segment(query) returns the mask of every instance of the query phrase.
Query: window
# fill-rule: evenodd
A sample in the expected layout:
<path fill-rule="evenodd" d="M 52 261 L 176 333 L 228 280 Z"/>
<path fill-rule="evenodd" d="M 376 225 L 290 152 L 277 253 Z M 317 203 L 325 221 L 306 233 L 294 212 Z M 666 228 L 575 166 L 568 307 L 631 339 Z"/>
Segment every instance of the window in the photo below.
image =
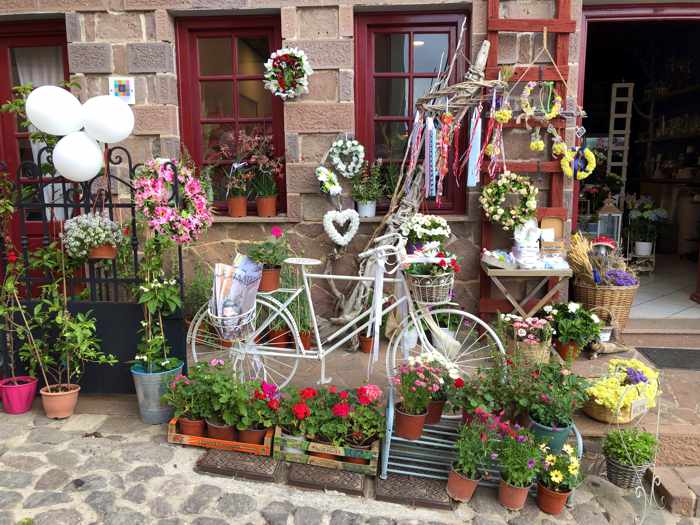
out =
<path fill-rule="evenodd" d="M 281 46 L 279 20 L 274 17 L 239 17 L 233 18 L 185 19 L 178 24 L 178 50 L 182 133 L 185 144 L 198 166 L 213 164 L 217 166 L 214 172 L 214 188 L 215 206 L 225 208 L 225 174 L 232 161 L 214 160 L 218 146 L 225 145 L 234 149 L 238 135 L 262 131 L 271 136 L 276 155 L 283 156 L 283 113 L 281 101 L 266 90 L 263 83 L 264 63 L 272 52 Z M 285 210 L 284 183 L 279 189 L 278 209 Z M 249 211 L 254 211 L 254 204 L 250 202 Z"/>
<path fill-rule="evenodd" d="M 407 140 L 414 117 L 415 101 L 429 89 L 440 67 L 445 65 L 454 53 L 464 15 L 455 14 L 413 15 L 372 15 L 358 16 L 356 26 L 356 56 L 357 72 L 356 114 L 358 139 L 364 144 L 370 159 L 382 158 L 386 163 L 385 176 L 389 180 L 398 169 L 403 158 Z M 463 181 L 465 175 L 460 172 L 458 185 L 452 176 L 445 184 L 441 206 L 435 206 L 434 199 L 428 199 L 428 207 L 436 213 L 464 213 L 466 197 Z M 453 81 L 464 75 L 464 61 L 457 61 Z"/>

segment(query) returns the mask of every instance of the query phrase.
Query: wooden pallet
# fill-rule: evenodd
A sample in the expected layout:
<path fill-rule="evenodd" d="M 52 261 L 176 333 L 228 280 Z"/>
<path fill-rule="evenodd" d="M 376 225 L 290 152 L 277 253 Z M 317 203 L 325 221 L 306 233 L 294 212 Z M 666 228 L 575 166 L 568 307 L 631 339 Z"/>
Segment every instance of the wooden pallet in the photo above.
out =
<path fill-rule="evenodd" d="M 178 418 L 172 418 L 169 423 L 167 441 L 170 443 L 214 449 L 239 452 L 263 456 L 270 456 L 271 454 L 273 435 L 273 429 L 271 428 L 267 431 L 262 445 L 216 439 L 207 437 L 194 436 L 178 433 L 177 422 Z"/>
<path fill-rule="evenodd" d="M 369 475 L 376 476 L 379 456 L 379 440 L 375 441 L 368 450 L 350 447 L 338 447 L 326 444 L 304 440 L 292 440 L 284 436 L 280 427 L 276 427 L 274 437 L 273 458 L 289 462 L 306 464 Z M 369 464 L 358 464 L 340 460 L 328 459 L 310 455 L 311 452 L 330 454 L 342 458 L 361 458 L 369 461 Z M 281 450 L 286 446 L 302 450 L 302 453 Z"/>

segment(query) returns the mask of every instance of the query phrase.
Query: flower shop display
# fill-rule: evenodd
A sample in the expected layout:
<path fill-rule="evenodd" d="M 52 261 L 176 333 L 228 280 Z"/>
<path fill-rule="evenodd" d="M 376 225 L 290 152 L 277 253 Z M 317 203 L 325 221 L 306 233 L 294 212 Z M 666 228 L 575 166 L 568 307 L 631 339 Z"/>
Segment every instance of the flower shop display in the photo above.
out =
<path fill-rule="evenodd" d="M 433 374 L 433 368 L 412 355 L 407 362 L 400 365 L 391 381 L 398 389 L 401 399 L 395 406 L 394 419 L 394 435 L 409 440 L 417 440 L 421 437 L 427 414 L 427 409 L 432 393 L 440 390 L 439 375 Z"/>
<path fill-rule="evenodd" d="M 366 170 L 365 153 L 364 146 L 356 140 L 344 138 L 334 141 L 327 153 L 327 157 L 335 172 L 348 179 L 352 179 L 358 175 L 364 170 Z"/>
<path fill-rule="evenodd" d="M 454 255 L 441 249 L 438 241 L 427 241 L 419 250 L 414 252 L 414 255 L 427 257 L 435 260 L 435 262 L 410 262 L 405 264 L 403 269 L 408 288 L 414 301 L 424 304 L 437 304 L 449 302 L 453 296 L 455 274 L 461 271 L 461 259 Z"/>
<path fill-rule="evenodd" d="M 570 302 L 544 306 L 543 310 L 546 315 L 551 317 L 554 330 L 556 334 L 555 344 L 557 351 L 564 360 L 569 361 L 575 360 L 581 351 L 590 343 L 600 338 L 601 321 L 599 317 L 578 303 Z"/>
<path fill-rule="evenodd" d="M 526 223 L 536 215 L 538 188 L 532 185 L 528 177 L 505 171 L 495 180 L 484 187 L 479 200 L 487 219 L 492 222 L 500 224 L 504 230 L 508 231 Z M 509 194 L 518 195 L 519 202 L 510 208 L 506 203 Z"/>
<path fill-rule="evenodd" d="M 455 447 L 456 457 L 448 476 L 447 493 L 452 499 L 462 502 L 470 501 L 482 475 L 483 466 L 490 463 L 497 444 L 495 433 L 483 420 L 476 418 L 468 424 L 461 426 Z"/>
<path fill-rule="evenodd" d="M 628 423 L 648 410 L 656 406 L 656 400 L 659 394 L 659 373 L 636 359 L 611 359 L 608 364 L 608 370 L 606 375 L 593 381 L 587 391 L 589 399 L 584 408 L 584 412 L 594 419 L 607 423 Z"/>
<path fill-rule="evenodd" d="M 109 219 L 107 212 L 97 213 L 91 212 L 74 217 L 64 222 L 61 238 L 68 256 L 78 260 L 85 260 L 114 259 L 117 255 L 118 248 L 123 241 L 123 235 L 120 226 L 113 221 Z"/>
<path fill-rule="evenodd" d="M 498 494 L 500 504 L 510 510 L 519 510 L 523 508 L 530 488 L 538 475 L 540 466 L 542 451 L 531 433 L 523 429 L 509 431 L 503 435 L 493 459 L 498 461 L 502 477 L 500 481 Z"/>
<path fill-rule="evenodd" d="M 656 455 L 658 445 L 657 438 L 652 434 L 636 428 L 616 429 L 608 433 L 603 440 L 603 451 L 606 461 L 606 476 L 614 484 L 625 489 L 634 489 L 641 485 L 644 474 L 653 463 Z"/>
<path fill-rule="evenodd" d="M 360 170 L 351 180 L 351 196 L 356 202 L 358 214 L 361 218 L 374 217 L 376 214 L 376 201 L 382 197 L 382 192 L 381 171 L 382 163 L 378 161 L 369 166 L 366 162 L 361 166 Z"/>
<path fill-rule="evenodd" d="M 668 218 L 668 213 L 664 208 L 656 207 L 653 200 L 650 196 L 643 195 L 639 197 L 635 194 L 628 194 L 625 199 L 625 203 L 628 214 L 629 225 L 628 228 L 629 242 L 633 243 L 635 255 L 642 257 L 651 255 L 653 246 L 657 236 L 659 225 L 663 224 Z"/>
<path fill-rule="evenodd" d="M 537 496 L 537 505 L 543 512 L 554 515 L 560 514 L 563 510 L 567 500 L 571 493 L 582 482 L 582 475 L 580 469 L 580 462 L 572 445 L 565 444 L 559 454 L 552 453 L 546 445 L 541 447 L 544 456 L 538 477 Z"/>
<path fill-rule="evenodd" d="M 264 84 L 267 89 L 283 100 L 293 99 L 304 93 L 308 93 L 309 76 L 314 72 L 304 51 L 297 48 L 282 48 L 272 53 L 265 63 Z"/>
<path fill-rule="evenodd" d="M 323 224 L 324 230 L 331 240 L 337 245 L 342 247 L 347 246 L 357 233 L 360 223 L 360 218 L 358 212 L 353 209 L 346 209 L 341 211 L 337 210 L 331 210 L 325 213 L 323 219 Z M 337 229 L 338 226 L 342 227 L 347 224 L 347 229 L 344 234 L 340 234 Z"/>
<path fill-rule="evenodd" d="M 512 314 L 498 314 L 496 325 L 497 330 L 505 339 L 508 354 L 517 354 L 522 364 L 530 366 L 549 362 L 553 330 L 548 319 L 535 317 L 525 318 Z"/>
<path fill-rule="evenodd" d="M 441 243 L 447 241 L 451 235 L 451 230 L 446 220 L 440 216 L 415 213 L 406 221 L 402 222 L 400 229 L 401 235 L 407 239 L 407 243 L 406 248 L 408 253 L 412 253 L 417 249 L 421 249 L 424 243 L 433 242 Z"/>
<path fill-rule="evenodd" d="M 252 245 L 248 251 L 248 256 L 255 262 L 263 265 L 262 275 L 258 290 L 261 292 L 270 292 L 279 289 L 281 267 L 283 263 L 289 256 L 289 249 L 287 241 L 281 228 L 274 225 L 271 229 L 271 239 Z"/>

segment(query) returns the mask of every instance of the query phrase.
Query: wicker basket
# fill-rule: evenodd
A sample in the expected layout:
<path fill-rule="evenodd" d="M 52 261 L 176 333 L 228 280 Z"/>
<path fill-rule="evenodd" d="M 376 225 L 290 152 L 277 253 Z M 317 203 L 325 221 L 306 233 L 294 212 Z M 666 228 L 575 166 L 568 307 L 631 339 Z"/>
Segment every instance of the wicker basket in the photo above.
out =
<path fill-rule="evenodd" d="M 518 361 L 524 363 L 522 364 L 533 366 L 541 364 L 545 364 L 549 362 L 551 351 L 551 343 L 545 342 L 535 345 L 530 345 L 519 343 L 509 337 L 506 343 L 506 350 L 509 355 L 516 356 Z"/>
<path fill-rule="evenodd" d="M 647 464 L 638 466 L 630 466 L 621 464 L 606 456 L 607 479 L 615 485 L 624 489 L 634 489 L 641 485 L 644 474 L 651 464 Z"/>
<path fill-rule="evenodd" d="M 254 305 L 250 310 L 242 314 L 238 314 L 227 316 L 217 316 L 208 309 L 208 314 L 211 324 L 216 330 L 220 338 L 227 341 L 240 340 L 249 336 L 255 328 L 256 309 Z"/>
<path fill-rule="evenodd" d="M 639 284 L 631 286 L 598 286 L 578 280 L 574 282 L 574 292 L 575 298 L 578 302 L 582 303 L 585 308 L 590 309 L 597 307 L 605 308 L 612 313 L 617 321 L 617 328 L 624 328 L 628 320 L 631 307 L 635 297 Z"/>
<path fill-rule="evenodd" d="M 408 287 L 413 300 L 420 304 L 433 305 L 447 303 L 451 301 L 454 284 L 454 272 L 447 272 L 439 275 L 422 275 L 406 274 L 406 278 Z"/>
<path fill-rule="evenodd" d="M 593 400 L 589 399 L 583 407 L 584 413 L 593 419 L 604 423 L 613 424 L 624 424 L 632 422 L 631 406 L 621 407 L 619 411 L 614 411 L 611 409 L 597 403 Z"/>

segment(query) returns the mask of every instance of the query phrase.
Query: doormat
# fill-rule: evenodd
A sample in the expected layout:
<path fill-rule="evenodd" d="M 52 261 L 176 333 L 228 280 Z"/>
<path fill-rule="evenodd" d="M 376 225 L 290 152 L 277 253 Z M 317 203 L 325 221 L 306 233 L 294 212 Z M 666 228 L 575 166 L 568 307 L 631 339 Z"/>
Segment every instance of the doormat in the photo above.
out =
<path fill-rule="evenodd" d="M 288 464 L 288 473 L 287 478 L 288 484 L 295 486 L 320 490 L 333 490 L 342 492 L 353 495 L 364 496 L 365 480 L 365 475 L 353 472 L 326 468 L 313 465 L 294 463 Z"/>
<path fill-rule="evenodd" d="M 446 485 L 446 480 L 433 479 L 389 473 L 386 480 L 377 477 L 375 483 L 375 500 L 398 503 L 406 505 L 451 510 L 452 506 L 451 500 L 445 489 Z"/>
<path fill-rule="evenodd" d="M 638 346 L 637 350 L 650 360 L 657 368 L 668 369 L 700 370 L 700 350 L 696 349 L 651 348 L 639 348 Z"/>
<path fill-rule="evenodd" d="M 195 466 L 195 471 L 202 473 L 233 477 L 240 477 L 260 481 L 277 481 L 279 461 L 267 456 L 260 456 L 233 451 L 229 451 L 214 449 L 210 449 L 200 457 Z"/>

